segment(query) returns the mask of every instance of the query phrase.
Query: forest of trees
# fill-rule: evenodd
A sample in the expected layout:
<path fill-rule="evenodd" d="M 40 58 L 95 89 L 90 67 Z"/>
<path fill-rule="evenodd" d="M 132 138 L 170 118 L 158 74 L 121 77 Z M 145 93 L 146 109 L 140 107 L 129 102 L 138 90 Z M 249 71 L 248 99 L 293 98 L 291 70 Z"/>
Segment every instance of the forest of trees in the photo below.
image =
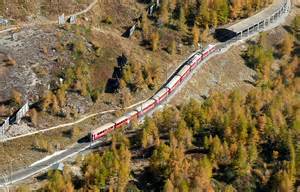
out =
<path fill-rule="evenodd" d="M 232 1 L 222 0 L 205 0 L 201 1 L 195 0 L 161 0 L 159 8 L 151 18 L 161 24 L 172 29 L 176 29 L 184 34 L 185 33 L 190 31 L 193 38 L 192 45 L 198 47 L 198 42 L 206 42 L 207 40 L 210 28 L 216 28 L 221 25 L 223 25 L 233 20 L 247 17 L 273 2 L 270 0 L 236 0 Z M 141 26 L 144 41 L 150 41 L 152 50 L 154 51 L 158 50 L 159 40 L 159 34 L 157 29 L 151 29 L 150 21 L 145 12 L 142 17 L 142 22 Z"/>
<path fill-rule="evenodd" d="M 296 51 L 297 47 L 294 40 L 299 33 L 297 19 L 294 20 L 293 35 L 286 34 L 278 47 L 269 46 L 266 33 L 262 33 L 258 41 L 252 45 L 250 45 L 244 55 L 248 65 L 257 71 L 257 80 L 254 88 L 248 93 L 236 90 L 228 94 L 214 93 L 202 103 L 193 99 L 187 103 L 176 107 L 172 106 L 157 112 L 151 117 L 146 117 L 139 129 L 133 129 L 137 133 L 129 138 L 120 132 L 113 134 L 110 146 L 103 151 L 89 154 L 81 164 L 82 177 L 79 181 L 68 173 L 68 169 L 63 172 L 49 172 L 49 179 L 47 185 L 40 191 L 96 191 L 100 190 L 107 191 L 163 191 L 167 192 L 210 191 L 224 191 L 228 192 L 243 191 L 274 191 L 287 192 L 295 190 L 296 183 L 299 183 L 299 137 L 300 131 L 299 88 L 299 56 Z M 139 174 L 133 173 L 135 162 L 148 162 Z M 275 59 L 279 65 L 277 69 L 272 68 Z"/>

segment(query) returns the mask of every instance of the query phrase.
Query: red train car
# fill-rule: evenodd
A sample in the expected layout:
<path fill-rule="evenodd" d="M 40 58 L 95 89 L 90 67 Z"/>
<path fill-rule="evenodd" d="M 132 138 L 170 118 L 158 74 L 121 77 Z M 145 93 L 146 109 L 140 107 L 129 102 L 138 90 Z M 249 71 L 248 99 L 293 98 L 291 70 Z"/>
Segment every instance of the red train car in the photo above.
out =
<path fill-rule="evenodd" d="M 209 55 L 211 53 L 215 51 L 215 45 L 213 45 L 209 44 L 206 49 L 202 52 L 202 56 L 203 54 L 202 59 L 203 59 Z"/>
<path fill-rule="evenodd" d="M 190 67 L 192 71 L 196 66 L 197 66 L 199 58 L 201 61 L 201 55 L 197 54 L 195 54 L 195 56 L 190 60 L 192 61 L 188 64 Z"/>
<path fill-rule="evenodd" d="M 163 88 L 155 94 L 152 98 L 156 101 L 156 104 L 158 104 L 162 102 L 168 95 L 168 90 L 167 88 Z"/>
<path fill-rule="evenodd" d="M 138 118 L 138 113 L 135 109 L 134 111 L 129 112 L 124 116 L 127 116 L 129 121 L 133 120 L 134 119 Z"/>
<path fill-rule="evenodd" d="M 128 125 L 130 121 L 128 116 L 124 116 L 120 117 L 114 121 L 115 125 L 115 128 L 119 128 L 123 126 Z"/>
<path fill-rule="evenodd" d="M 190 65 L 186 65 L 183 67 L 182 68 L 178 73 L 177 76 L 178 74 L 181 78 L 180 79 L 181 82 L 190 74 L 191 70 L 191 66 Z"/>
<path fill-rule="evenodd" d="M 92 130 L 90 136 L 91 136 L 91 140 L 94 141 L 104 136 L 110 132 L 114 130 L 115 124 L 113 123 L 108 123 L 94 130 Z"/>
<path fill-rule="evenodd" d="M 154 108 L 156 103 L 154 99 L 149 99 L 149 100 L 143 103 L 138 107 L 136 109 L 137 113 L 138 111 L 138 116 L 139 118 L 148 112 L 152 109 Z"/>
<path fill-rule="evenodd" d="M 181 82 L 180 79 L 181 77 L 177 75 L 173 77 L 165 87 L 169 89 L 168 93 L 170 94 L 171 93 L 175 90 L 180 83 Z"/>

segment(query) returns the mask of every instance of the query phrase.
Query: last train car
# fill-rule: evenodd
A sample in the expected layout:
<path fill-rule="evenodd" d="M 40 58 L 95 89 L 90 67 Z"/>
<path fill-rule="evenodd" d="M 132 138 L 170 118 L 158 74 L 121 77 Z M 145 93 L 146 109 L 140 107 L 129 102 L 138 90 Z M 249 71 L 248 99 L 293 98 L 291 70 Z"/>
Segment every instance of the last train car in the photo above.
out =
<path fill-rule="evenodd" d="M 99 139 L 107 134 L 112 131 L 113 131 L 113 130 L 115 126 L 115 124 L 111 122 L 109 123 L 108 123 L 98 128 L 95 128 L 97 129 L 91 131 L 91 140 L 94 141 L 98 139 Z"/>

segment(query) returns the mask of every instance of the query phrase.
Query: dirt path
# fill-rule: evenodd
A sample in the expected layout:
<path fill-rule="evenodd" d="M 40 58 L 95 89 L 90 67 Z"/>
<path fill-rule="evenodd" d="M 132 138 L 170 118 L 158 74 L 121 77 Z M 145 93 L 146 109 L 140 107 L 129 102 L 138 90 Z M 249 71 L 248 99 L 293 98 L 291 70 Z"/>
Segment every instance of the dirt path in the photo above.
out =
<path fill-rule="evenodd" d="M 24 24 L 20 26 L 19 25 L 15 25 L 7 29 L 2 30 L 1 29 L 0 34 L 3 33 L 9 32 L 15 30 L 26 27 L 32 27 L 36 25 L 40 25 L 40 23 L 26 23 L 28 24 Z M 94 0 L 87 8 L 83 10 L 70 15 L 65 16 L 65 20 L 69 19 L 72 16 L 78 16 L 83 14 L 87 12 L 92 9 L 97 2 L 99 0 Z M 44 21 L 43 25 L 48 25 L 58 23 L 58 21 L 56 20 L 50 20 L 45 22 Z"/>
<path fill-rule="evenodd" d="M 114 112 L 120 109 L 110 109 L 112 110 L 108 110 L 94 113 L 86 115 L 85 115 L 79 119 L 73 122 L 61 124 L 48 128 L 41 130 L 36 131 L 25 134 L 12 137 L 7 138 L 0 141 L 0 142 L 4 142 L 9 141 L 20 138 L 37 134 L 42 133 L 53 130 L 60 128 L 66 127 L 78 124 L 86 120 L 98 115 L 101 115 Z M 123 109 L 130 109 L 146 101 L 147 100 L 142 100 Z"/>

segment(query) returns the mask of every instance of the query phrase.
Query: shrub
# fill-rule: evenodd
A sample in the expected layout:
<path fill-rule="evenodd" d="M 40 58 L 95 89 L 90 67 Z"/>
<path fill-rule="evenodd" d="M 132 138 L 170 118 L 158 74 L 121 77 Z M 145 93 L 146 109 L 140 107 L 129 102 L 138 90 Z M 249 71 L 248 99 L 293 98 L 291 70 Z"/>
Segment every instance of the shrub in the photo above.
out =
<path fill-rule="evenodd" d="M 13 89 L 11 93 L 11 100 L 15 103 L 19 105 L 21 105 L 22 101 L 22 94 L 18 91 L 14 89 Z"/>
<path fill-rule="evenodd" d="M 156 32 L 153 32 L 151 35 L 151 39 L 152 51 L 157 51 L 158 50 L 159 42 L 159 34 L 156 30 Z"/>
<path fill-rule="evenodd" d="M 4 61 L 8 66 L 12 66 L 16 65 L 16 60 L 14 59 L 9 55 L 7 55 L 6 59 Z"/>
<path fill-rule="evenodd" d="M 109 16 L 105 18 L 102 22 L 106 24 L 112 24 L 112 18 Z"/>
<path fill-rule="evenodd" d="M 79 136 L 80 134 L 80 128 L 78 127 L 74 127 L 71 131 L 71 138 L 73 139 Z"/>
<path fill-rule="evenodd" d="M 40 137 L 36 137 L 34 141 L 34 147 L 39 150 L 43 152 L 50 152 L 51 150 L 49 144 L 47 140 L 43 139 Z"/>
<path fill-rule="evenodd" d="M 32 124 L 36 127 L 38 123 L 38 114 L 35 108 L 34 108 L 30 110 L 30 116 Z"/>

